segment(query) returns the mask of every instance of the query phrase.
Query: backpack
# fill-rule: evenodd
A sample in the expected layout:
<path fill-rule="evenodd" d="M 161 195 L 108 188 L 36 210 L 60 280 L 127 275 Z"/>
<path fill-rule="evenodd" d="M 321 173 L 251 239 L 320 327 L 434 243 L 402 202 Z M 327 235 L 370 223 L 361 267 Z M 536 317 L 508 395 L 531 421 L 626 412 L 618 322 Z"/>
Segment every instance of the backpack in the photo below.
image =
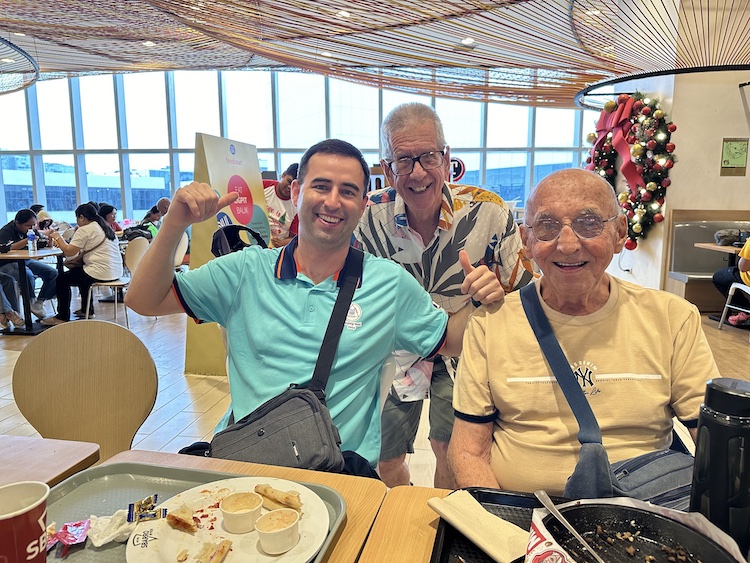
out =
<path fill-rule="evenodd" d="M 263 248 L 267 248 L 267 244 L 260 234 L 250 228 L 240 225 L 231 224 L 219 228 L 214 233 L 212 239 L 211 252 L 217 257 L 241 250 L 252 245 L 247 243 L 241 238 L 240 233 L 244 231 L 249 233 L 259 246 Z"/>
<path fill-rule="evenodd" d="M 150 240 L 154 237 L 151 232 L 146 226 L 140 225 L 134 225 L 123 230 L 122 238 L 128 241 L 132 240 L 139 237 L 143 237 Z"/>

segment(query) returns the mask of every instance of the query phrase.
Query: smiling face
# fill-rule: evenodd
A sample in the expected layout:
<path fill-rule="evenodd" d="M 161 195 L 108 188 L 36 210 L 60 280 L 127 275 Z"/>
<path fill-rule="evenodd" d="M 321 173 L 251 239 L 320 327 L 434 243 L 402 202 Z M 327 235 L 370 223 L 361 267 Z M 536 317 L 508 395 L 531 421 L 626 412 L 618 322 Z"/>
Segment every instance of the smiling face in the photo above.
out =
<path fill-rule="evenodd" d="M 395 176 L 385 159 L 381 164 L 388 182 L 404 200 L 407 208 L 408 215 L 421 219 L 432 218 L 437 219 L 442 203 L 442 187 L 449 178 L 450 160 L 450 150 L 446 148 L 442 166 L 429 170 L 424 170 L 419 162 L 414 162 L 414 169 L 409 175 Z M 428 122 L 413 123 L 409 126 L 393 132 L 390 137 L 391 152 L 388 161 L 406 157 L 417 157 L 427 152 L 443 150 L 443 146 L 438 144 L 437 135 L 434 125 Z"/>
<path fill-rule="evenodd" d="M 292 182 L 292 198 L 298 209 L 300 239 L 319 248 L 325 248 L 329 250 L 348 248 L 352 234 L 364 210 L 367 201 L 365 197 L 365 178 L 361 165 L 357 159 L 345 156 L 322 153 L 317 153 L 310 158 L 301 184 L 299 179 Z"/>
<path fill-rule="evenodd" d="M 539 219 L 554 219 L 564 224 L 558 238 L 551 241 L 540 241 L 535 238 L 533 230 L 523 225 L 520 229 L 527 255 L 533 258 L 544 274 L 540 281 L 542 298 L 553 309 L 570 315 L 583 315 L 592 313 L 605 304 L 609 295 L 609 282 L 605 272 L 615 253 L 619 253 L 627 235 L 627 225 L 625 215 L 620 215 L 612 188 L 603 180 L 590 172 L 576 169 L 571 169 L 553 173 L 541 182 L 528 201 L 526 225 L 533 225 Z M 605 223 L 599 236 L 588 239 L 579 238 L 569 224 L 579 216 L 593 214 L 605 219 L 616 216 L 614 220 Z"/>
<path fill-rule="evenodd" d="M 290 199 L 291 195 L 291 184 L 294 179 L 291 175 L 283 174 L 281 178 L 278 182 L 275 189 L 278 196 L 282 199 L 286 200 Z"/>

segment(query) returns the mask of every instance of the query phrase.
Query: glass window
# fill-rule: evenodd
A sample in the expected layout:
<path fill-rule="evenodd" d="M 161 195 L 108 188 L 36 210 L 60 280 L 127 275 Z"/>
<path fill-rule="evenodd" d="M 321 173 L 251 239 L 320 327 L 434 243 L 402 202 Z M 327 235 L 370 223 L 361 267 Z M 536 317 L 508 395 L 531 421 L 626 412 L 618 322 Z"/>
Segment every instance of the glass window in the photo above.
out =
<path fill-rule="evenodd" d="M 291 164 L 299 163 L 304 153 L 300 152 L 296 153 L 282 153 L 280 156 L 280 166 L 278 170 L 276 170 L 278 178 Z"/>
<path fill-rule="evenodd" d="M 398 105 L 411 102 L 417 102 L 431 105 L 431 97 L 424 95 L 412 94 L 398 91 L 382 89 L 383 109 L 383 117 L 387 116 L 388 113 Z"/>
<path fill-rule="evenodd" d="M 174 80 L 176 119 L 177 145 L 180 148 L 195 148 L 195 136 L 197 132 L 220 136 L 218 85 L 217 75 L 215 71 L 174 71 Z"/>
<path fill-rule="evenodd" d="M 252 144 L 257 147 L 270 148 L 274 147 L 273 128 L 273 113 L 271 83 L 271 72 L 263 71 L 227 71 L 222 74 L 224 79 L 225 89 L 227 132 L 228 138 L 234 140 Z"/>
<path fill-rule="evenodd" d="M 481 155 L 477 152 L 463 152 L 451 151 L 451 158 L 458 158 L 464 163 L 465 169 L 464 175 L 459 179 L 455 180 L 456 183 L 474 186 L 481 186 Z"/>
<path fill-rule="evenodd" d="M 379 133 L 378 110 L 378 89 L 341 80 L 329 79 L 329 94 L 330 136 L 350 142 L 361 150 L 377 148 Z"/>
<path fill-rule="evenodd" d="M 527 107 L 504 104 L 490 103 L 488 107 L 487 134 L 487 147 L 496 148 L 523 148 L 528 147 L 532 144 L 529 135 L 529 128 L 531 108 Z"/>
<path fill-rule="evenodd" d="M 273 153 L 267 153 L 259 152 L 258 154 L 259 168 L 261 172 L 268 171 L 275 171 L 275 159 Z"/>
<path fill-rule="evenodd" d="M 44 178 L 46 193 L 46 209 L 57 221 L 70 221 L 71 217 L 75 223 L 74 211 L 78 204 L 77 197 L 74 157 L 70 153 L 61 155 L 43 155 L 43 162 Z"/>
<path fill-rule="evenodd" d="M 125 101 L 127 139 L 129 148 L 165 148 L 169 146 L 168 139 L 165 84 L 163 72 L 147 72 L 143 73 L 124 74 L 123 78 Z"/>
<path fill-rule="evenodd" d="M 529 153 L 525 151 L 517 152 L 487 152 L 487 179 L 485 188 L 496 193 L 509 202 L 516 201 L 518 207 L 524 207 L 529 183 Z"/>
<path fill-rule="evenodd" d="M 105 202 L 111 204 L 119 210 L 122 210 L 121 185 L 121 180 L 118 154 L 93 154 L 84 156 L 86 169 L 89 199 L 100 203 Z"/>
<path fill-rule="evenodd" d="M 25 103 L 25 95 L 23 91 L 0 95 L 0 116 L 2 116 L 2 126 L 0 126 L 0 150 L 29 150 L 29 144 L 27 118 Z"/>
<path fill-rule="evenodd" d="M 31 172 L 30 155 L 1 155 L 0 162 L 2 166 L 2 172 L 4 188 L 4 195 L 7 213 L 6 222 L 14 218 L 17 211 L 20 209 L 26 208 L 34 202 Z"/>
<path fill-rule="evenodd" d="M 534 157 L 534 185 L 538 184 L 544 177 L 557 170 L 580 167 L 580 153 L 571 151 L 536 151 Z"/>
<path fill-rule="evenodd" d="M 482 102 L 446 99 L 438 98 L 436 102 L 436 110 L 442 121 L 446 142 L 450 147 L 479 147 L 482 143 Z"/>
<path fill-rule="evenodd" d="M 140 221 L 149 209 L 162 197 L 171 197 L 170 174 L 170 166 L 168 154 L 130 154 L 130 176 L 133 204 L 133 220 Z"/>
<path fill-rule="evenodd" d="M 588 135 L 592 133 L 596 133 L 596 125 L 602 112 L 591 110 L 583 110 L 583 121 L 581 135 L 581 143 L 584 147 L 591 146 L 587 139 Z"/>
<path fill-rule="evenodd" d="M 179 187 L 182 187 L 192 182 L 194 178 L 195 157 L 194 153 L 182 153 L 178 155 L 179 177 Z"/>
<path fill-rule="evenodd" d="M 83 132 L 83 148 L 88 149 L 116 149 L 118 146 L 114 97 L 114 88 L 112 75 L 95 75 L 79 77 Z"/>
<path fill-rule="evenodd" d="M 535 136 L 535 147 L 572 147 L 578 144 L 575 138 L 575 130 L 577 110 L 569 109 L 545 108 L 537 108 L 536 113 Z"/>
<path fill-rule="evenodd" d="M 36 82 L 38 101 L 39 121 L 42 149 L 46 150 L 73 149 L 72 138 L 71 117 L 68 86 L 67 78 L 55 80 Z"/>
<path fill-rule="evenodd" d="M 298 148 L 305 149 L 326 138 L 326 133 L 324 93 L 324 76 L 292 72 L 278 72 L 278 100 L 279 148 Z"/>

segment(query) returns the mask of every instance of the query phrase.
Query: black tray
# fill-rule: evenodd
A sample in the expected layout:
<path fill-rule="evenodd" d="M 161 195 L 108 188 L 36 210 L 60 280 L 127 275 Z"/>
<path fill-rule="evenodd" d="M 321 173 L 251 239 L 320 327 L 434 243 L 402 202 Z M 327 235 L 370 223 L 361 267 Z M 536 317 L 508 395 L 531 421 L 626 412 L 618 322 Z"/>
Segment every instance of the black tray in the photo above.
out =
<path fill-rule="evenodd" d="M 536 497 L 530 493 L 512 492 L 493 489 L 471 487 L 465 489 L 488 511 L 526 530 L 530 529 L 533 510 L 542 506 Z M 439 523 L 431 557 L 430 563 L 492 563 L 492 559 L 447 522 L 441 518 Z M 570 499 L 552 497 L 555 504 L 566 502 Z M 523 563 L 525 557 L 521 557 L 512 563 Z"/>

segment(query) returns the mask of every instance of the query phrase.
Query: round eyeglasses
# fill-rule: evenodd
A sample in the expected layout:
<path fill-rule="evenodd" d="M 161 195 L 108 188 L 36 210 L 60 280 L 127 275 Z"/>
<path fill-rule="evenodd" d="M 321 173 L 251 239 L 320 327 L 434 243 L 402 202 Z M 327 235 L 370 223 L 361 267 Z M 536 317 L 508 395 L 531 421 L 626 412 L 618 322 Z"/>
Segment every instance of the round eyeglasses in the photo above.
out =
<path fill-rule="evenodd" d="M 419 162 L 423 170 L 431 170 L 440 167 L 444 161 L 444 150 L 439 151 L 432 151 L 426 152 L 416 157 L 404 157 L 391 161 L 386 161 L 392 172 L 397 176 L 407 175 L 413 172 L 415 162 Z"/>
<path fill-rule="evenodd" d="M 542 218 L 535 221 L 533 225 L 524 225 L 528 228 L 532 229 L 533 235 L 538 241 L 547 242 L 556 240 L 559 237 L 564 225 L 569 225 L 578 238 L 583 239 L 590 239 L 598 237 L 603 232 L 604 224 L 617 218 L 618 215 L 605 219 L 593 214 L 579 216 L 569 223 L 563 223 L 555 219 L 549 218 Z"/>

